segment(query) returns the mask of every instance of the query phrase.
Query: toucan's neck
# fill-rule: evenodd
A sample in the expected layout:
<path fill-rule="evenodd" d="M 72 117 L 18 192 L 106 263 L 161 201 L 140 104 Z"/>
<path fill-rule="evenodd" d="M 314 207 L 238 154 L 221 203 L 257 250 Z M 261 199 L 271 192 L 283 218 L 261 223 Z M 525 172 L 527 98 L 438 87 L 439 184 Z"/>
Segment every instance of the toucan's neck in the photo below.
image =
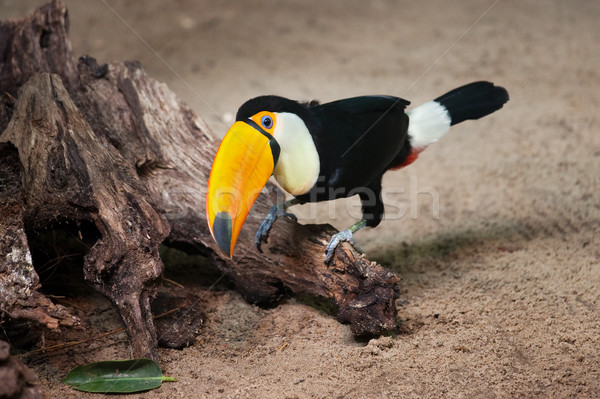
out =
<path fill-rule="evenodd" d="M 297 114 L 286 112 L 277 113 L 277 123 L 273 135 L 279 144 L 281 151 L 279 158 L 274 170 L 273 174 L 278 183 L 288 192 L 293 195 L 301 195 L 307 193 L 314 185 L 317 181 L 320 170 L 319 155 L 311 135 L 304 121 Z"/>

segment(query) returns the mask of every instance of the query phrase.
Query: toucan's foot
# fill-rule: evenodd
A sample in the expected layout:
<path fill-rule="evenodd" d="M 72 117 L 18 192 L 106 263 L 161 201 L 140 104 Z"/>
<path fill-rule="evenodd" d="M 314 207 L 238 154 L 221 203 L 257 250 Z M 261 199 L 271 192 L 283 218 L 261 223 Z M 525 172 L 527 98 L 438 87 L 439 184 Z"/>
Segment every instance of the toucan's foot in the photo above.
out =
<path fill-rule="evenodd" d="M 351 244 L 354 249 L 361 253 L 365 253 L 356 242 L 353 237 L 353 233 L 365 227 L 367 223 L 364 219 L 351 226 L 347 229 L 337 233 L 333 235 L 326 249 L 326 254 L 325 263 L 329 264 L 331 261 L 335 252 L 335 250 L 340 243 L 345 241 Z"/>
<path fill-rule="evenodd" d="M 353 237 L 353 233 L 351 229 L 347 229 L 333 235 L 326 249 L 326 254 L 325 263 L 328 264 L 330 263 L 337 247 L 341 242 L 347 242 L 351 244 L 354 249 L 361 253 L 364 253 Z"/>
<path fill-rule="evenodd" d="M 284 203 L 273 205 L 270 210 L 268 214 L 263 221 L 259 227 L 255 236 L 255 245 L 258 251 L 262 253 L 261 244 L 262 242 L 267 243 L 269 233 L 276 219 L 280 217 L 288 217 L 294 221 L 297 221 L 297 217 L 293 214 L 286 211 L 286 209 L 289 205 L 288 202 L 284 202 Z"/>

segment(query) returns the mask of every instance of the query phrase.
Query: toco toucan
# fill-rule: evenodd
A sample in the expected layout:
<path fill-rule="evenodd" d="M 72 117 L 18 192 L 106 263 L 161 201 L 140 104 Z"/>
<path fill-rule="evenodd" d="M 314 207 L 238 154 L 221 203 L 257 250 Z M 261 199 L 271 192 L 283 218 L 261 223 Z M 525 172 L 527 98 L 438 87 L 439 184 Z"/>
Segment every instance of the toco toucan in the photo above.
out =
<path fill-rule="evenodd" d="M 260 251 L 261 241 L 266 241 L 272 225 L 278 216 L 294 216 L 285 210 L 292 205 L 360 195 L 363 215 L 362 220 L 345 230 L 334 235 L 326 249 L 325 262 L 330 262 L 337 244 L 345 240 L 356 246 L 352 234 L 365 226 L 376 227 L 384 215 L 384 206 L 381 196 L 381 179 L 386 171 L 403 167 L 415 161 L 419 153 L 442 137 L 451 126 L 468 119 L 478 119 L 501 108 L 510 99 L 506 90 L 489 82 L 480 81 L 462 86 L 409 111 L 404 110 L 411 103 L 398 97 L 373 95 L 349 98 L 323 104 L 299 102 L 277 96 L 262 96 L 247 101 L 238 110 L 236 120 L 224 137 L 216 154 L 209 179 L 206 207 L 209 228 L 216 242 L 225 253 L 232 257 L 239 233 L 251 207 L 271 175 L 293 198 L 273 206 L 256 233 L 255 244 Z"/>

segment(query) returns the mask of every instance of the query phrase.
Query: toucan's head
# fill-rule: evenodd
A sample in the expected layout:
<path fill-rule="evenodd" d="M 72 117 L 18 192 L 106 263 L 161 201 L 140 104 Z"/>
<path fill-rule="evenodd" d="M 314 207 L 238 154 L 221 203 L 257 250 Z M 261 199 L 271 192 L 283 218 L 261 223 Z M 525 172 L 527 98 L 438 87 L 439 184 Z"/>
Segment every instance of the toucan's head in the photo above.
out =
<path fill-rule="evenodd" d="M 243 224 L 254 202 L 272 174 L 283 188 L 292 195 L 300 195 L 309 191 L 317 180 L 320 168 L 319 156 L 310 132 L 311 119 L 310 110 L 298 102 L 275 96 L 263 96 L 247 101 L 238 111 L 235 122 L 225 135 L 216 154 L 209 179 L 206 205 L 208 224 L 214 239 L 222 250 L 231 257 Z"/>

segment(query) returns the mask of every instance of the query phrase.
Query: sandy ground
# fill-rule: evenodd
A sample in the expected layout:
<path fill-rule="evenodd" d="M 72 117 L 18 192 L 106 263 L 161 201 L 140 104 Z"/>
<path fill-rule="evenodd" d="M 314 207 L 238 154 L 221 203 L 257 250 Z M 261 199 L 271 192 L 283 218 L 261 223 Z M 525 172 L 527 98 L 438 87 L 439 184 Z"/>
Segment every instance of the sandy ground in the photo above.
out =
<path fill-rule="evenodd" d="M 600 239 L 600 48 L 600 2 L 594 1 L 365 1 L 165 1 L 127 2 L 123 0 L 66 1 L 70 8 L 72 40 L 76 54 L 91 54 L 101 61 L 137 59 L 156 79 L 164 81 L 222 136 L 239 105 L 252 96 L 275 93 L 292 98 L 329 100 L 363 94 L 394 94 L 419 104 L 461 84 L 482 78 L 507 87 L 512 99 L 503 110 L 481 121 L 461 123 L 406 170 L 389 173 L 384 180 L 389 214 L 379 228 L 356 234 L 369 256 L 404 276 L 398 308 L 403 327 L 389 336 L 363 341 L 353 338 L 348 327 L 338 324 L 331 314 L 292 297 L 274 309 L 261 309 L 243 302 L 235 291 L 221 286 L 214 290 L 191 279 L 182 281 L 187 288 L 208 291 L 199 307 L 206 312 L 206 323 L 194 345 L 184 350 L 160 350 L 164 372 L 180 380 L 134 398 L 346 398 L 429 397 L 433 398 L 600 397 Z M 109 339 L 25 360 L 39 374 L 50 397 L 89 397 L 61 384 L 60 380 L 74 365 L 129 356 L 124 335 L 116 335 Z M 357 201 L 342 201 L 294 210 L 304 220 L 330 221 L 338 228 L 347 227 L 358 213 Z M 44 336 L 55 343 L 119 327 L 111 306 L 98 298 L 86 330 Z M 21 16 L 43 1 L 0 0 L 1 18 Z"/>

